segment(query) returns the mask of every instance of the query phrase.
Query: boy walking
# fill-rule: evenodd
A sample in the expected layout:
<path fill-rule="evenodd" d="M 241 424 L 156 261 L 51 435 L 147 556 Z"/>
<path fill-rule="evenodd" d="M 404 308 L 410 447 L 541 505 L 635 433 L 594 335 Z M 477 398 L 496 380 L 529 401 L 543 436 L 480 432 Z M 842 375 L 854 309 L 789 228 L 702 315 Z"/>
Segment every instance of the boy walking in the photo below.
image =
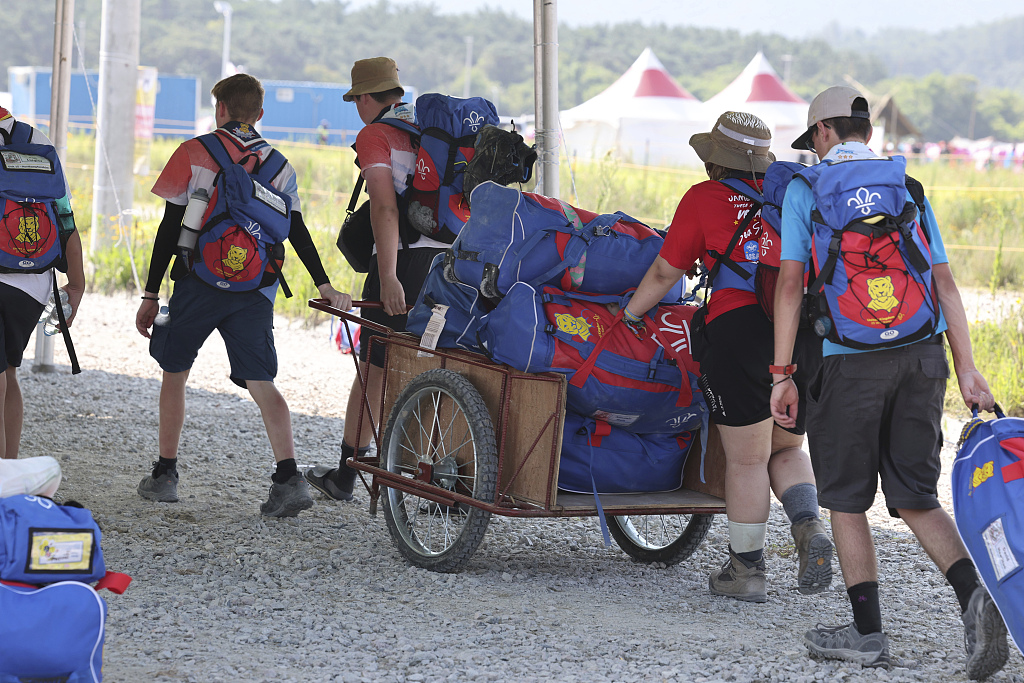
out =
<path fill-rule="evenodd" d="M 817 153 L 822 162 L 797 174 L 786 195 L 782 215 L 782 259 L 775 300 L 775 366 L 790 365 L 803 292 L 803 273 L 815 243 L 815 270 L 828 273 L 826 289 L 834 278 L 850 278 L 842 296 L 860 297 L 863 308 L 830 306 L 831 336 L 823 342 L 824 363 L 808 389 L 806 405 L 798 405 L 797 389 L 784 373 L 773 375 L 772 414 L 781 426 L 794 425 L 798 410 L 807 410 L 808 439 L 821 507 L 830 509 L 835 543 L 853 613 L 852 624 L 810 629 L 804 637 L 808 649 L 819 656 L 849 660 L 874 668 L 890 665 L 888 636 L 882 630 L 877 563 L 866 511 L 871 507 L 879 480 L 891 515 L 903 519 L 955 591 L 964 624 L 968 676 L 978 681 L 998 671 L 1008 659 L 1007 629 L 966 551 L 953 521 L 940 505 L 936 493 L 940 470 L 942 404 L 949 372 L 942 333 L 948 341 L 963 401 L 990 410 L 995 403 L 986 381 L 974 364 L 967 320 L 933 212 L 923 193 L 911 192 L 902 157 L 879 158 L 867 147 L 872 131 L 867 100 L 853 88 L 838 85 L 821 92 L 810 105 L 807 130 L 792 146 Z M 819 262 L 820 255 L 838 247 L 839 261 Z M 865 293 L 854 287 L 859 268 L 867 275 Z M 892 257 L 891 267 L 874 265 Z"/>
<path fill-rule="evenodd" d="M 289 408 L 273 382 L 278 369 L 273 337 L 273 307 L 279 282 L 271 267 L 267 269 L 258 288 L 241 291 L 222 290 L 201 280 L 190 263 L 179 256 L 170 272 L 176 286 L 168 304 L 169 319 L 154 325 L 160 307 L 159 286 L 175 252 L 188 200 L 197 189 L 204 189 L 212 197 L 203 221 L 208 220 L 216 202 L 215 181 L 222 167 L 213 157 L 223 149 L 234 163 L 240 164 L 250 173 L 279 154 L 253 128 L 263 114 L 263 87 L 257 79 L 244 73 L 218 81 L 211 91 L 216 101 L 215 116 L 217 131 L 185 142 L 174 152 L 151 191 L 166 200 L 165 212 L 155 240 L 146 287 L 136 318 L 136 329 L 150 341 L 150 353 L 164 371 L 159 400 L 159 458 L 150 474 L 139 483 L 138 492 L 144 499 L 176 503 L 179 477 L 176 468 L 178 446 L 185 415 L 185 385 L 200 347 L 215 329 L 222 335 L 229 358 L 232 382 L 247 389 L 260 409 L 276 463 L 268 500 L 260 507 L 263 516 L 290 517 L 313 505 L 307 485 L 296 466 Z M 291 200 L 289 240 L 320 293 L 333 306 L 346 311 L 351 305 L 351 297 L 332 288 L 301 215 L 295 171 L 286 161 L 271 182 L 274 189 Z M 236 245 L 226 249 L 222 265 L 213 267 L 218 272 L 237 272 L 251 255 Z"/>

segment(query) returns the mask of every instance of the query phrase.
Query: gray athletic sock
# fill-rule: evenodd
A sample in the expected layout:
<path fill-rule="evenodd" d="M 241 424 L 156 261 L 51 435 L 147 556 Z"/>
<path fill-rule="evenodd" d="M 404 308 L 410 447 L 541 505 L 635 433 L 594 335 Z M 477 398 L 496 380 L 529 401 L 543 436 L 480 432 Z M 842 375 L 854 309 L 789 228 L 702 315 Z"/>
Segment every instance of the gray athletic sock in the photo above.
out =
<path fill-rule="evenodd" d="M 816 486 L 811 483 L 801 483 L 790 487 L 780 496 L 780 500 L 789 519 L 792 524 L 811 518 L 819 518 L 819 510 Z"/>

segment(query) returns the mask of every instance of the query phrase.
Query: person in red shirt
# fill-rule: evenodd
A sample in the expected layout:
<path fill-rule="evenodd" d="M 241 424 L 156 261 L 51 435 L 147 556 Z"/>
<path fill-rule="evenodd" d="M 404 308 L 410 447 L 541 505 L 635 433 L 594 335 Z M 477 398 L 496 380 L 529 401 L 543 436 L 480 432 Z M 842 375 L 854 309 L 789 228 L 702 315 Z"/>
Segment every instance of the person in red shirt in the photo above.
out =
<path fill-rule="evenodd" d="M 695 355 L 701 364 L 701 388 L 722 439 L 726 461 L 725 490 L 731 552 L 724 566 L 709 576 L 710 592 L 754 603 L 767 601 L 764 549 L 771 490 L 779 497 L 789 518 L 799 555 L 798 590 L 806 595 L 826 590 L 831 582 L 832 545 L 820 520 L 815 481 L 808 456 L 802 449 L 804 424 L 786 430 L 773 421 L 769 401 L 772 385 L 767 369 L 773 360 L 773 327 L 755 297 L 753 276 L 759 254 L 761 191 L 763 176 L 774 157 L 769 151 L 772 133 L 758 117 L 743 112 L 725 112 L 710 132 L 691 136 L 690 143 L 704 163 L 710 180 L 692 186 L 680 201 L 662 249 L 624 311 L 624 319 L 630 326 L 641 325 L 643 317 L 685 273 L 693 271 L 699 259 L 710 273 L 712 294 L 706 306 L 703 331 L 695 332 Z M 794 379 L 795 367 L 789 366 L 786 380 Z"/>
<path fill-rule="evenodd" d="M 400 214 L 398 197 L 404 193 L 416 164 L 416 152 L 409 133 L 381 121 L 388 118 L 400 119 L 416 125 L 415 105 L 401 102 L 405 92 L 399 81 L 397 63 L 385 56 L 355 61 L 351 71 L 352 88 L 342 97 L 356 104 L 358 114 L 365 125 L 356 136 L 355 151 L 369 198 L 371 223 L 375 244 L 362 294 L 364 301 L 381 301 L 384 309 L 362 308 L 361 317 L 399 332 L 406 330 L 407 308 L 414 304 L 435 256 L 449 246 L 406 227 L 407 219 Z M 353 384 L 347 405 L 339 467 L 318 466 L 308 469 L 304 474 L 310 485 L 334 500 L 352 500 L 356 471 L 346 465 L 347 458 L 368 452 L 371 435 L 369 411 L 364 410 L 362 425 L 358 420 L 363 393 L 358 376 Z M 371 411 L 376 411 L 381 402 L 384 372 L 384 346 L 371 343 L 371 338 L 379 333 L 365 326 L 361 330 L 360 346 L 361 376 L 367 378 L 366 399 Z M 383 416 L 374 415 L 378 424 Z"/>
<path fill-rule="evenodd" d="M 231 381 L 247 389 L 260 409 L 276 463 L 268 500 L 260 506 L 262 515 L 270 517 L 291 517 L 314 505 L 307 486 L 295 463 L 293 434 L 287 403 L 273 382 L 279 367 L 273 337 L 273 311 L 279 280 L 265 278 L 260 288 L 237 292 L 219 290 L 201 280 L 179 254 L 170 272 L 175 285 L 164 316 L 159 319 L 161 282 L 175 253 L 189 197 L 200 187 L 211 196 L 220 167 L 204 145 L 204 141 L 221 143 L 232 161 L 243 165 L 250 174 L 257 164 L 271 157 L 273 149 L 254 128 L 262 116 L 264 90 L 258 79 L 243 73 L 219 81 L 211 91 L 216 101 L 214 140 L 195 138 L 182 143 L 172 155 L 151 191 L 166 200 L 165 213 L 156 235 L 147 282 L 136 319 L 137 331 L 150 340 L 150 353 L 163 370 L 159 404 L 159 458 L 152 470 L 138 485 L 139 496 L 156 502 L 176 502 L 179 477 L 176 469 L 179 441 L 185 418 L 186 383 L 199 349 L 216 329 L 223 338 L 230 363 Z M 301 214 L 295 170 L 286 162 L 270 184 L 291 199 L 289 241 L 322 296 L 338 309 L 348 310 L 352 298 L 332 287 Z"/>

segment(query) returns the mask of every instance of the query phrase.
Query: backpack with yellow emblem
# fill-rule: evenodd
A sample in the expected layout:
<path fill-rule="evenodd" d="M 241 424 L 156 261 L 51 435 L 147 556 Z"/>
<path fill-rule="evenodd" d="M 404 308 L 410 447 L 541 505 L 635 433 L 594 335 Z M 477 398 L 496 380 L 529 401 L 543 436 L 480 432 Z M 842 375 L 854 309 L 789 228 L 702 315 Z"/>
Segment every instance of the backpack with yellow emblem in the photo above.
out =
<path fill-rule="evenodd" d="M 272 182 L 288 163 L 285 157 L 275 149 L 262 161 L 255 152 L 234 163 L 219 136 L 215 132 L 197 137 L 220 167 L 193 254 L 192 271 L 202 282 L 222 291 L 239 292 L 251 291 L 272 284 L 274 277 L 280 278 L 286 297 L 291 295 L 280 271 L 280 261 L 283 257 L 283 242 L 289 235 L 291 224 L 291 198 L 272 187 Z M 245 165 L 250 159 L 254 162 L 250 172 Z"/>
<path fill-rule="evenodd" d="M 55 148 L 48 144 L 30 144 L 32 127 L 16 121 L 10 134 L 0 127 L 0 210 L 0 273 L 44 273 L 54 267 L 66 272 L 65 243 L 70 232 L 63 231 L 62 224 L 71 218 L 70 207 L 61 201 L 66 195 L 65 179 Z M 67 212 L 60 211 L 62 203 Z"/>
<path fill-rule="evenodd" d="M 828 315 L 827 339 L 853 349 L 870 350 L 904 345 L 933 336 L 941 313 L 932 277 L 932 257 L 927 234 L 923 226 L 924 202 L 915 199 L 916 188 L 910 188 L 915 201 L 906 201 L 909 185 L 904 157 L 822 162 L 795 174 L 811 186 L 816 207 L 812 212 L 812 265 L 816 276 L 807 293 L 819 296 L 819 311 Z"/>
<path fill-rule="evenodd" d="M 1010 635 L 1019 650 L 1024 643 L 1024 579 L 1024 418 L 1006 416 L 996 403 L 994 410 L 998 419 L 985 421 L 978 417 L 978 405 L 973 406 L 973 418 L 963 427 L 951 473 L 952 498 L 957 528 L 982 580 L 1002 615 Z"/>

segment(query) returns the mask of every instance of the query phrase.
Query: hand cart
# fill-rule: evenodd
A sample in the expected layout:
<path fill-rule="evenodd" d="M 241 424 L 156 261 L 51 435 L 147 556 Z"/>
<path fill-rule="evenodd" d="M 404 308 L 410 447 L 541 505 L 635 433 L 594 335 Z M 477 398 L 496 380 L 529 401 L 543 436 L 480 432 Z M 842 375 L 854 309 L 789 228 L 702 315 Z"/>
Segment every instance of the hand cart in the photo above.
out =
<path fill-rule="evenodd" d="M 380 405 L 370 406 L 356 356 L 356 367 L 363 388 L 360 417 L 368 410 L 376 453 L 347 460 L 365 482 L 369 474 L 370 513 L 374 515 L 380 498 L 388 529 L 401 554 L 414 565 L 439 572 L 456 572 L 479 547 L 492 514 L 514 517 L 574 517 L 598 515 L 594 495 L 562 492 L 557 487 L 567 379 L 559 373 L 525 373 L 472 352 L 451 349 L 423 350 L 417 337 L 394 331 L 330 306 L 324 299 L 312 299 L 308 306 L 379 331 L 369 343 L 385 345 L 384 389 Z M 638 561 L 671 564 L 685 560 L 697 549 L 710 529 L 714 514 L 724 513 L 724 457 L 716 430 L 712 428 L 703 462 L 704 482 L 698 448 L 685 465 L 683 488 L 667 493 L 600 494 L 610 533 L 623 551 Z M 380 307 L 377 302 L 354 302 L 356 307 Z M 378 417 L 388 416 L 382 431 Z"/>

